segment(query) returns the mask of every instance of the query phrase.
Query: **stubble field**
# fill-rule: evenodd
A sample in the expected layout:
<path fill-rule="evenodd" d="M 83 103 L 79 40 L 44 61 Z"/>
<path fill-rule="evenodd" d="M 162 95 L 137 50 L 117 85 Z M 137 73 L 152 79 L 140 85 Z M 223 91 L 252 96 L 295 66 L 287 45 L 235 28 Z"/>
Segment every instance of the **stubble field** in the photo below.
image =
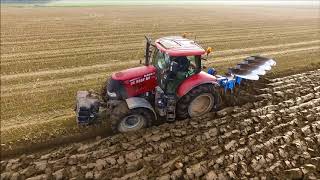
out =
<path fill-rule="evenodd" d="M 153 39 L 168 35 L 180 35 L 187 32 L 191 38 L 196 37 L 199 43 L 204 47 L 211 46 L 214 50 L 213 55 L 205 64 L 209 67 L 216 67 L 220 72 L 233 65 L 248 55 L 259 54 L 274 57 L 278 63 L 269 76 L 271 78 L 308 70 L 314 70 L 320 67 L 319 51 L 320 46 L 319 12 L 318 8 L 302 7 L 227 7 L 223 6 L 197 7 L 136 6 L 124 7 L 112 6 L 108 7 L 29 7 L 22 8 L 14 7 L 1 7 L 1 143 L 2 153 L 9 154 L 23 148 L 53 144 L 99 134 L 107 134 L 108 128 L 93 128 L 85 130 L 79 130 L 74 119 L 74 97 L 77 90 L 82 89 L 92 89 L 99 91 L 104 81 L 112 72 L 139 65 L 139 60 L 143 59 L 144 35 L 150 35 Z"/>

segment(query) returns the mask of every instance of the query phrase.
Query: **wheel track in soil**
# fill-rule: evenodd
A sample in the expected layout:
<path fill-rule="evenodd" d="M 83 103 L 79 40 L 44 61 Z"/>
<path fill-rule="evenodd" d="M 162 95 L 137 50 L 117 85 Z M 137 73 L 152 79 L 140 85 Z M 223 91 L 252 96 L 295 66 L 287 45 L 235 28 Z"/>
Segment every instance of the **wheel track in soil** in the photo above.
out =
<path fill-rule="evenodd" d="M 91 28 L 90 31 L 82 31 L 74 30 L 71 32 L 65 32 L 65 28 L 63 29 L 52 29 L 52 32 L 43 33 L 39 35 L 39 33 L 36 34 L 28 33 L 28 37 L 24 34 L 20 36 L 15 34 L 13 35 L 3 35 L 3 42 L 9 42 L 7 43 L 2 43 L 5 45 L 17 42 L 22 42 L 27 41 L 27 43 L 29 39 L 42 39 L 40 38 L 48 39 L 47 36 L 57 39 L 62 38 L 66 36 L 72 36 L 76 37 L 80 35 L 85 35 L 88 37 L 92 37 L 92 33 L 94 37 L 99 37 L 99 34 L 107 34 L 106 38 L 126 38 L 128 34 L 126 29 L 125 32 L 118 30 L 124 28 L 119 26 L 119 29 L 115 29 L 105 30 L 101 31 L 101 29 L 96 30 Z M 316 24 L 301 25 L 297 26 L 296 21 L 295 24 L 290 24 L 279 26 L 270 25 L 268 26 L 263 26 L 265 31 L 269 32 L 270 31 L 292 30 L 303 29 L 310 29 L 310 27 L 315 27 L 318 25 Z M 175 25 L 171 27 L 166 26 L 166 29 L 157 29 L 153 34 L 170 34 L 185 33 L 185 27 L 178 27 Z M 202 28 L 207 25 L 196 25 L 192 22 L 189 27 L 193 27 L 189 31 L 196 33 L 200 33 L 213 32 Z M 243 26 L 245 27 L 228 28 L 229 32 L 233 33 L 241 33 L 248 30 L 248 26 Z M 132 32 L 128 35 L 135 36 L 142 36 L 149 33 L 149 31 L 141 30 L 137 29 L 133 34 Z M 260 27 L 254 26 L 251 25 L 250 30 L 253 32 L 260 31 Z M 222 32 L 225 30 L 225 26 L 220 26 L 222 27 L 215 28 L 214 32 Z M 117 32 L 118 34 L 109 35 L 111 32 Z M 64 33 L 58 32 L 59 30 L 63 30 Z M 87 28 L 84 29 L 87 30 Z"/>
<path fill-rule="evenodd" d="M 119 48 L 128 50 L 132 50 L 136 51 L 140 49 L 131 47 L 141 45 L 142 41 L 134 38 L 132 38 L 125 44 L 120 44 L 118 39 L 108 42 L 104 41 L 98 44 L 99 48 L 97 48 L 97 43 L 95 46 L 95 41 L 87 43 L 81 41 L 74 44 L 73 48 L 71 43 L 69 46 L 71 47 L 62 47 L 60 42 L 60 46 L 53 48 L 54 44 L 45 44 L 41 43 L 35 44 L 35 50 L 32 50 L 33 45 L 28 43 L 28 47 L 31 47 L 31 49 L 26 49 L 20 53 L 19 49 L 24 47 L 17 48 L 13 52 L 2 53 L 1 56 L 3 58 L 3 62 L 12 63 L 18 61 L 35 60 L 35 56 L 39 58 L 42 57 L 54 57 L 61 53 L 65 56 L 69 56 L 72 55 L 72 52 L 78 51 L 85 54 L 100 53 L 110 52 L 117 51 Z M 203 43 L 205 42 L 206 44 L 215 42 L 216 43 L 228 41 L 240 41 L 242 37 L 244 41 L 249 41 L 253 39 L 257 39 L 258 36 L 260 40 L 266 40 L 271 39 L 275 36 L 283 38 L 287 38 L 304 37 L 306 33 L 302 34 L 303 30 L 300 34 L 300 31 L 278 32 L 271 31 L 269 32 L 264 32 L 267 34 L 262 35 L 256 32 L 258 34 L 253 34 L 249 37 L 230 34 L 217 36 L 213 35 L 209 36 L 201 36 L 200 42 Z M 314 30 L 314 33 L 310 33 L 308 37 L 312 35 L 316 37 L 317 29 L 308 29 L 308 31 Z M 4 52 L 5 52 L 7 46 L 3 45 Z M 39 45 L 41 47 L 36 47 Z M 82 44 L 85 43 L 85 45 Z"/>
<path fill-rule="evenodd" d="M 96 36 L 77 37 L 71 38 L 50 39 L 34 40 L 24 41 L 6 42 L 0 43 L 4 46 L 23 45 L 31 44 L 33 45 L 37 44 L 41 45 L 41 43 L 60 43 L 64 42 L 65 44 L 69 43 L 71 45 L 76 45 L 78 46 L 77 42 L 73 41 L 80 40 L 96 40 L 85 45 L 89 46 L 88 45 L 94 46 L 96 42 L 104 43 L 107 41 L 103 39 L 95 39 L 98 38 L 108 38 L 112 37 L 114 38 L 118 36 L 98 35 L 94 35 Z M 213 40 L 211 39 L 218 40 L 228 40 L 232 39 L 236 40 L 240 40 L 243 38 L 248 39 L 246 38 L 259 37 L 261 38 L 261 34 L 253 34 L 250 36 L 244 33 L 237 33 L 237 35 L 233 35 L 232 33 L 216 36 L 207 33 L 206 35 L 201 36 L 201 39 L 208 41 L 208 39 Z M 278 36 L 283 35 L 287 35 L 303 33 L 308 33 L 317 32 L 320 30 L 316 29 L 310 29 L 310 27 L 306 28 L 288 32 L 288 30 L 281 32 L 277 32 L 276 35 Z M 127 36 L 126 34 L 127 39 L 129 39 L 131 43 L 137 43 L 142 41 L 135 37 L 129 38 Z M 274 35 L 274 30 L 265 32 L 264 37 L 269 37 L 273 35 Z M 142 36 L 142 34 L 136 34 L 137 37 L 139 35 Z M 162 35 L 166 32 L 161 32 Z M 224 36 L 229 35 L 228 38 Z M 131 36 L 135 34 L 130 34 Z M 52 47 L 49 48 L 52 49 Z"/>
<path fill-rule="evenodd" d="M 221 178 L 237 178 L 264 177 L 268 179 L 276 177 L 280 179 L 301 177 L 308 178 L 320 178 L 320 154 L 320 69 L 312 71 L 271 80 L 264 88 L 252 89 L 258 92 L 253 101 L 238 107 L 227 107 L 215 113 L 209 113 L 202 117 L 180 121 L 170 124 L 166 124 L 142 130 L 135 133 L 119 134 L 110 137 L 99 139 L 89 143 L 75 143 L 64 147 L 52 149 L 49 153 L 36 153 L 32 155 L 23 155 L 15 159 L 1 161 L 2 177 L 13 175 L 18 176 L 42 178 L 46 177 L 53 178 L 63 175 L 69 177 L 117 178 L 126 179 L 145 179 L 149 178 L 156 179 L 203 179 L 216 177 Z"/>
<path fill-rule="evenodd" d="M 88 37 L 76 37 L 78 38 L 64 39 L 46 39 L 41 42 L 36 41 L 24 44 L 13 44 L 9 45 L 2 43 L 3 51 L 2 56 L 10 58 L 19 58 L 20 60 L 29 59 L 27 55 L 30 54 L 36 54 L 46 52 L 46 51 L 53 52 L 58 50 L 66 53 L 68 53 L 64 51 L 76 50 L 81 48 L 85 48 L 86 52 L 93 53 L 91 48 L 96 48 L 99 46 L 98 50 L 102 51 L 103 50 L 115 49 L 119 44 L 119 39 L 100 39 L 104 37 L 95 37 L 96 39 L 88 41 Z M 229 41 L 247 41 L 259 38 L 259 40 L 267 40 L 275 36 L 283 38 L 293 38 L 298 36 L 303 37 L 307 34 L 314 34 L 318 32 L 318 29 L 310 29 L 310 27 L 305 30 L 277 32 L 272 31 L 266 32 L 262 35 L 258 33 L 249 35 L 245 34 L 237 33 L 237 35 L 230 33 L 225 34 L 221 35 L 210 34 L 202 35 L 199 42 L 208 44 L 215 43 L 219 43 Z M 130 46 L 124 45 L 125 44 L 120 45 L 121 49 L 134 46 L 137 47 L 141 45 L 142 40 L 135 37 L 126 39 L 126 44 L 130 44 Z M 19 46 L 19 49 L 15 49 L 14 52 L 9 51 L 10 46 Z M 140 48 L 134 48 L 137 52 Z M 64 47 L 61 47 L 61 43 L 63 43 Z M 13 63 L 12 60 L 8 62 Z M 41 49 L 41 51 L 38 50 Z"/>

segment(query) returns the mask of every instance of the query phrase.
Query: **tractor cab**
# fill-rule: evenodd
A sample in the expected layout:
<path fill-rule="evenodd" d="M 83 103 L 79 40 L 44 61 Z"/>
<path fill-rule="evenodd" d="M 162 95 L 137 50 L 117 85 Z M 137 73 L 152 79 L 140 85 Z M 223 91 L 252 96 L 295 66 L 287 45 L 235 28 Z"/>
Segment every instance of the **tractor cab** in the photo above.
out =
<path fill-rule="evenodd" d="M 156 40 L 153 46 L 147 37 L 146 58 L 146 65 L 154 67 L 156 70 L 157 87 L 155 89 L 155 110 L 161 117 L 165 117 L 167 121 L 173 121 L 176 119 L 177 115 L 183 118 L 187 116 L 199 116 L 211 110 L 215 104 L 213 95 L 212 94 L 212 84 L 216 82 L 215 77 L 201 71 L 202 67 L 201 63 L 202 55 L 209 52 L 206 51 L 194 41 L 178 36 L 171 36 L 165 37 Z M 193 103 L 188 110 L 184 106 L 180 105 L 186 97 L 186 93 L 197 96 L 199 94 L 190 93 L 188 92 L 197 87 L 204 88 L 198 91 L 208 92 L 202 96 L 201 95 L 199 102 Z M 153 51 L 150 50 L 151 45 L 154 47 Z M 187 104 L 190 102 L 183 102 Z"/>
<path fill-rule="evenodd" d="M 157 78 L 158 84 L 161 88 L 167 94 L 175 94 L 178 87 L 185 79 L 191 76 L 201 72 L 201 55 L 205 54 L 206 51 L 198 45 L 195 41 L 191 40 L 178 36 L 170 36 L 161 38 L 155 41 L 155 48 L 151 55 L 151 63 L 157 70 Z"/>

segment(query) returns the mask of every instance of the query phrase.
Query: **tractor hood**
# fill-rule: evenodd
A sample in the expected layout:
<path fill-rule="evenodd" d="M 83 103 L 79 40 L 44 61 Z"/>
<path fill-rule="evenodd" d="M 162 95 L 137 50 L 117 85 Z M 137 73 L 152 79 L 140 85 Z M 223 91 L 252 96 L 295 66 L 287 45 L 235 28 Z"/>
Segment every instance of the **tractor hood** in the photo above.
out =
<path fill-rule="evenodd" d="M 113 74 L 110 86 L 108 89 L 109 94 L 113 93 L 118 94 L 120 94 L 123 99 L 140 95 L 141 94 L 151 91 L 157 86 L 156 69 L 154 66 L 150 65 L 148 66 L 143 66 L 127 69 Z"/>
<path fill-rule="evenodd" d="M 128 69 L 117 72 L 112 75 L 112 79 L 122 81 L 134 81 L 134 80 L 142 78 L 148 76 L 153 75 L 156 73 L 156 69 L 154 66 L 150 65 L 148 66 L 142 66 Z"/>

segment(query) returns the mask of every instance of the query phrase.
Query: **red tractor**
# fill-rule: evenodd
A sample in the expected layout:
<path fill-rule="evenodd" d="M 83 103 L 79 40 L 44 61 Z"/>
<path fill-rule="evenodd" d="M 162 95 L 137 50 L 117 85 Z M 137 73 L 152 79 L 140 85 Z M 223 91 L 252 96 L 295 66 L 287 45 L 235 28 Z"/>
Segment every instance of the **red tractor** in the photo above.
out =
<path fill-rule="evenodd" d="M 147 36 L 146 49 L 144 66 L 127 69 L 113 74 L 104 87 L 101 96 L 95 94 L 88 91 L 78 91 L 76 108 L 77 122 L 82 125 L 92 124 L 99 119 L 103 119 L 107 115 L 111 125 L 112 130 L 116 132 L 122 132 L 135 131 L 149 126 L 156 122 L 163 121 L 174 121 L 177 119 L 182 119 L 201 116 L 217 108 L 220 102 L 220 90 L 231 91 L 240 83 L 242 79 L 256 80 L 274 65 L 276 64 L 274 60 L 268 58 L 257 56 L 252 56 L 245 59 L 234 68 L 229 68 L 228 72 L 226 76 L 222 76 L 216 75 L 215 69 L 209 69 L 207 73 L 202 71 L 203 67 L 202 62 L 211 51 L 211 47 L 205 50 L 194 41 L 178 36 L 170 36 L 157 39 L 153 45 Z"/>

